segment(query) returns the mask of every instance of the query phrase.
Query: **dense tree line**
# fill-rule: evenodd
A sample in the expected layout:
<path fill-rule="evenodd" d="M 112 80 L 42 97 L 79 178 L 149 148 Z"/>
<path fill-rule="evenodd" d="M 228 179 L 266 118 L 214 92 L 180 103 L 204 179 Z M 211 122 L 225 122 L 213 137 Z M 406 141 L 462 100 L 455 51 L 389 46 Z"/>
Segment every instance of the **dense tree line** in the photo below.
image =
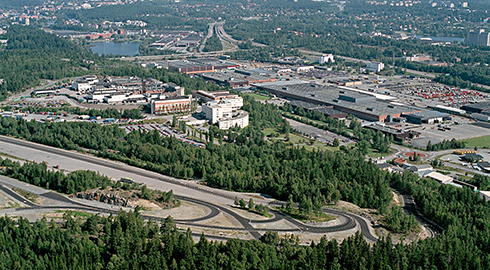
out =
<path fill-rule="evenodd" d="M 206 40 L 206 43 L 204 48 L 203 51 L 206 52 L 220 51 L 223 50 L 223 46 L 221 40 L 215 35 L 212 36 Z"/>
<path fill-rule="evenodd" d="M 386 224 L 390 231 L 401 233 L 405 233 L 419 226 L 413 215 L 408 215 L 403 212 L 400 207 L 394 206 L 387 212 L 385 219 Z"/>
<path fill-rule="evenodd" d="M 99 58 L 72 42 L 64 39 L 59 38 L 42 30 L 31 27 L 16 25 L 12 25 L 1 38 L 9 40 L 5 50 L 0 51 L 0 60 L 3 64 L 0 68 L 0 77 L 5 80 L 0 86 L 0 99 L 4 99 L 8 93 L 17 92 L 22 90 L 28 87 L 38 85 L 41 79 L 46 79 L 50 80 L 87 74 L 91 64 L 83 63 L 82 59 L 91 59 L 99 62 Z"/>
<path fill-rule="evenodd" d="M 232 239 L 225 242 L 210 242 L 203 235 L 196 244 L 189 230 L 185 233 L 179 232 L 170 216 L 160 224 L 153 221 L 145 222 L 138 212 L 127 212 L 120 211 L 117 216 L 108 217 L 93 215 L 84 220 L 72 217 L 70 213 L 65 214 L 63 224 L 48 223 L 44 218 L 31 225 L 28 220 L 21 218 L 15 221 L 7 217 L 0 217 L 0 268 L 5 269 L 30 269 L 43 266 L 47 268 L 106 269 L 265 269 L 465 269 L 488 269 L 490 265 L 490 257 L 483 242 L 472 242 L 462 238 L 455 238 L 457 232 L 446 230 L 441 236 L 407 245 L 399 244 L 393 245 L 390 239 L 383 239 L 371 246 L 358 233 L 339 244 L 336 240 L 328 241 L 324 237 L 317 243 L 306 246 L 298 246 L 298 238 L 293 235 L 280 238 L 276 232 L 266 232 L 259 241 L 253 240 L 247 241 Z M 468 224 L 466 218 L 460 228 L 459 233 L 465 231 L 467 235 L 482 234 L 486 233 L 478 230 L 469 230 L 463 226 Z M 457 190 L 453 187 L 447 186 L 453 192 Z"/>
<path fill-rule="evenodd" d="M 376 169 L 375 165 L 365 162 L 363 157 L 355 149 L 346 153 L 334 152 L 311 152 L 305 149 L 298 148 L 279 142 L 272 144 L 263 142 L 263 137 L 248 138 L 240 145 L 230 143 L 222 145 L 216 145 L 209 143 L 206 149 L 200 148 L 185 144 L 173 138 L 164 138 L 156 131 L 147 132 L 134 131 L 126 135 L 124 131 L 116 126 L 102 126 L 91 123 L 70 122 L 66 123 L 43 123 L 20 121 L 13 119 L 1 118 L 0 123 L 0 132 L 6 134 L 24 138 L 28 140 L 66 149 L 79 149 L 84 148 L 97 150 L 101 156 L 126 162 L 165 174 L 182 178 L 198 177 L 204 179 L 208 184 L 228 189 L 261 192 L 286 200 L 291 193 L 298 202 L 304 194 L 311 198 L 314 204 L 319 205 L 332 201 L 331 197 L 338 189 L 343 199 L 364 207 L 377 208 L 382 212 L 386 211 L 391 198 L 388 186 L 390 179 L 389 175 Z"/>
<path fill-rule="evenodd" d="M 22 165 L 18 162 L 14 162 L 8 159 L 0 159 L 0 165 L 7 168 L 4 174 L 11 177 L 27 183 L 67 194 L 74 194 L 78 192 L 93 188 L 110 186 L 112 182 L 109 178 L 92 171 L 87 170 L 85 171 L 79 170 L 71 172 L 65 175 L 62 171 L 58 171 L 48 170 L 48 165 L 44 162 L 39 164 L 35 163 L 26 162 Z"/>
<path fill-rule="evenodd" d="M 490 191 L 490 177 L 484 175 L 476 174 L 468 181 L 468 182 L 473 185 L 475 185 L 478 189 L 479 190 L 486 191 Z"/>
<path fill-rule="evenodd" d="M 431 141 L 428 142 L 426 148 L 427 151 L 435 151 L 451 149 L 456 149 L 465 148 L 467 143 L 468 142 L 462 141 L 460 141 L 453 138 L 454 139 L 449 140 L 445 140 L 445 139 L 441 142 L 440 143 L 432 144 Z"/>

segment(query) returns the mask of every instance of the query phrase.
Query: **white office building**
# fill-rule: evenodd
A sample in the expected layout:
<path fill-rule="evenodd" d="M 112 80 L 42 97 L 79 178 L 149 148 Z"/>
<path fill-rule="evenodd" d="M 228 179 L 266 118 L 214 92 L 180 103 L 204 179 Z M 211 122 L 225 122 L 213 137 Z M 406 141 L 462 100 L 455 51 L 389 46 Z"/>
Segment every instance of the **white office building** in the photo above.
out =
<path fill-rule="evenodd" d="M 378 72 L 384 69 L 385 65 L 381 62 L 367 62 L 366 64 L 366 68 L 372 71 L 377 72 Z"/>
<path fill-rule="evenodd" d="M 219 101 L 215 101 L 209 102 L 202 106 L 202 111 L 205 115 L 206 119 L 210 121 L 213 124 L 218 123 L 218 127 L 221 129 L 228 129 L 235 126 L 243 128 L 249 125 L 249 116 L 247 112 L 242 110 L 236 110 L 243 106 L 243 101 L 240 97 L 240 99 L 224 99 Z"/>
<path fill-rule="evenodd" d="M 332 63 L 336 62 L 335 61 L 333 54 L 325 54 L 321 56 L 320 56 L 319 60 L 319 64 L 329 63 L 328 62 L 330 61 Z"/>

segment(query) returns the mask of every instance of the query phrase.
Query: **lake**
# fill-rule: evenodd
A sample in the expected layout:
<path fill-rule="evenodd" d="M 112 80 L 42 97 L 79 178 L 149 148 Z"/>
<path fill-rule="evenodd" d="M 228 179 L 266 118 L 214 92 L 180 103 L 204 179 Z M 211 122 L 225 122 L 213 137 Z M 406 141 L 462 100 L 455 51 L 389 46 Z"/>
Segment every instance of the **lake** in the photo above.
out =
<path fill-rule="evenodd" d="M 426 38 L 430 38 L 435 41 L 450 42 L 458 41 L 460 43 L 464 42 L 465 39 L 464 38 L 456 37 L 440 37 L 428 36 L 416 35 L 415 37 L 418 39 Z"/>
<path fill-rule="evenodd" d="M 93 52 L 100 55 L 104 54 L 107 55 L 111 54 L 116 55 L 133 56 L 139 53 L 139 47 L 141 44 L 141 42 L 97 42 L 93 43 L 90 43 L 90 47 Z"/>

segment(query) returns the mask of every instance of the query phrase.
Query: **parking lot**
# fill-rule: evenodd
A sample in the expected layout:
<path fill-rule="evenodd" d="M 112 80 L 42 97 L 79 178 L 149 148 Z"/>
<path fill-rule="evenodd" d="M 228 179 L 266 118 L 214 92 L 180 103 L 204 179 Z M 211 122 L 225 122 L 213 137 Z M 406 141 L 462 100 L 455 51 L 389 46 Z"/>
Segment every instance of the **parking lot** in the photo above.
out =
<path fill-rule="evenodd" d="M 137 130 L 141 130 L 149 132 L 149 131 L 156 130 L 163 136 L 168 137 L 174 137 L 180 141 L 195 146 L 205 148 L 207 143 L 200 141 L 196 140 L 186 136 L 187 135 L 183 134 L 167 125 L 163 124 L 132 124 L 125 126 L 121 126 L 119 127 L 125 129 L 126 133 L 130 133 L 132 131 Z"/>
<path fill-rule="evenodd" d="M 292 128 L 309 136 L 316 138 L 316 140 L 322 143 L 328 144 L 332 144 L 335 138 L 338 138 L 340 145 L 346 145 L 355 142 L 348 138 L 331 132 L 327 131 L 290 119 L 286 119 L 290 124 Z"/>

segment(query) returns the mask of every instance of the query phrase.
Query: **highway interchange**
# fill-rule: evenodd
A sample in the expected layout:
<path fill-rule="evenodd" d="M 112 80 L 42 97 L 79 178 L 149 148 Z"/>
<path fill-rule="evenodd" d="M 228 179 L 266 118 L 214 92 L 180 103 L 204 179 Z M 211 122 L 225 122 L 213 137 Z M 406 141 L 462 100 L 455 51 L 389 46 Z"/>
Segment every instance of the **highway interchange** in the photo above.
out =
<path fill-rule="evenodd" d="M 0 136 L 0 152 L 37 162 L 46 161 L 50 164 L 54 162 L 62 168 L 66 168 L 69 171 L 75 169 L 90 169 L 115 178 L 126 176 L 131 177 L 136 181 L 144 184 L 153 189 L 168 190 L 172 189 L 176 197 L 180 200 L 204 206 L 210 210 L 208 214 L 203 217 L 191 219 L 175 219 L 176 224 L 219 230 L 240 231 L 248 233 L 257 240 L 266 231 L 271 230 L 283 233 L 296 233 L 307 232 L 311 234 L 324 234 L 347 231 L 354 232 L 360 228 L 366 239 L 372 242 L 376 242 L 377 238 L 373 233 L 370 224 L 363 218 L 354 214 L 330 208 L 324 208 L 324 212 L 339 217 L 334 225 L 326 226 L 316 226 L 303 223 L 296 220 L 275 210 L 271 210 L 273 217 L 266 220 L 255 220 L 241 216 L 224 205 L 232 205 L 235 197 L 248 199 L 247 194 L 238 193 L 215 189 L 200 185 L 194 181 L 186 181 L 162 175 L 124 164 L 102 159 L 72 151 L 68 151 L 4 136 Z M 7 184 L 5 176 L 0 180 L 3 184 L 0 188 L 3 192 L 21 202 L 25 203 L 27 207 L 15 208 L 17 212 L 35 209 L 74 209 L 106 213 L 117 213 L 117 211 L 82 203 L 50 191 L 37 191 L 38 195 L 65 203 L 65 206 L 42 206 L 33 204 L 18 194 L 3 185 L 12 185 L 16 180 L 10 179 Z M 221 213 L 225 213 L 240 223 L 241 227 L 226 227 L 202 224 L 198 222 L 214 218 Z M 272 223 L 285 220 L 297 228 L 279 229 L 257 228 L 253 225 Z M 284 203 L 268 199 L 253 198 L 255 202 L 272 206 Z M 151 216 L 143 216 L 148 219 L 161 220 L 162 218 Z M 25 186 L 25 185 L 17 185 L 17 188 Z"/>

